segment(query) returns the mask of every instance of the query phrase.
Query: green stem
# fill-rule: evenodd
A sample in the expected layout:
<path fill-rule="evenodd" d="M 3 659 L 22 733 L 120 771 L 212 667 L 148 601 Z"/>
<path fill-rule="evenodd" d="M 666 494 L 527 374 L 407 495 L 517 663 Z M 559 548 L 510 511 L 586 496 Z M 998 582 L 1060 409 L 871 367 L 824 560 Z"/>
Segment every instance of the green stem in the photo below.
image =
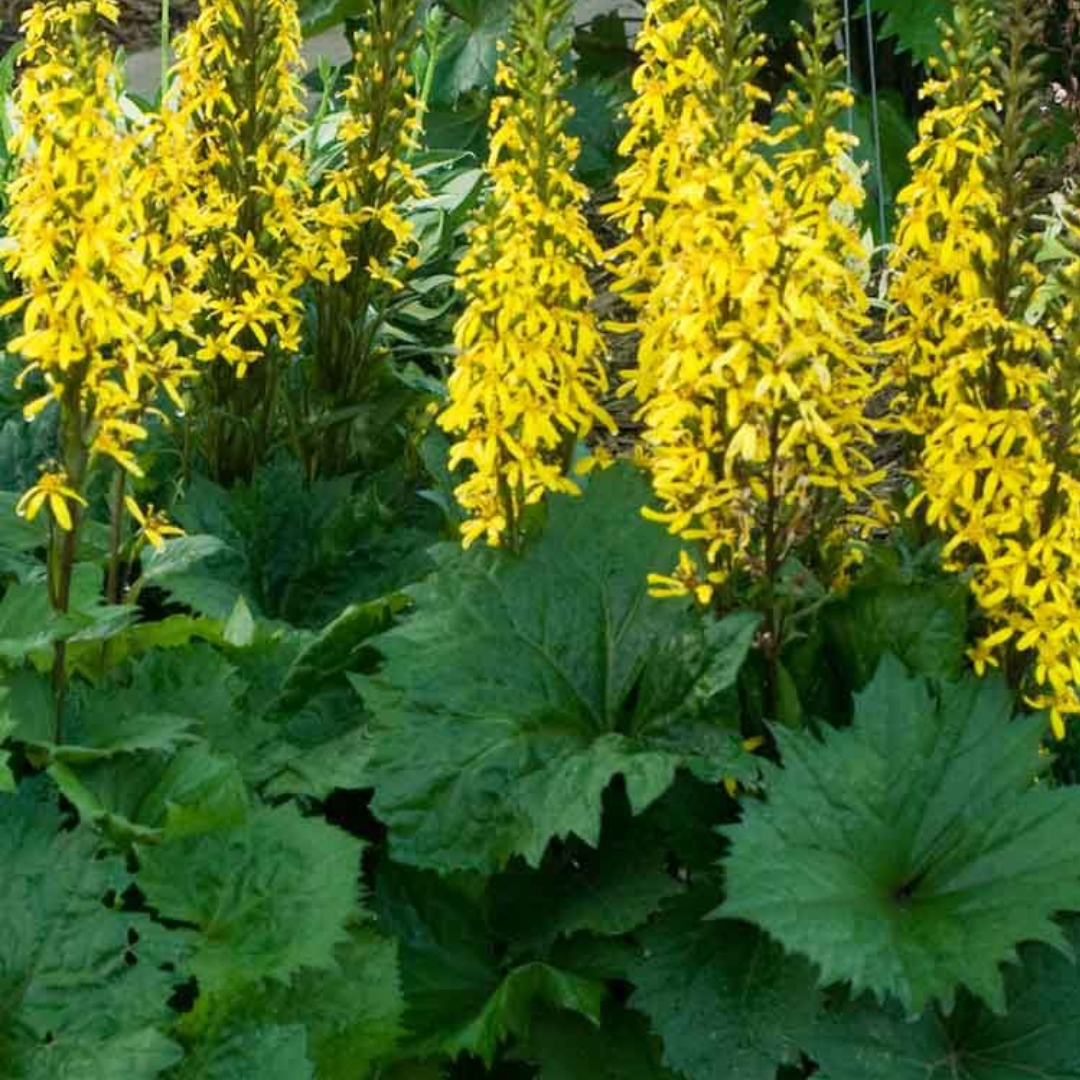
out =
<path fill-rule="evenodd" d="M 120 554 L 123 537 L 124 503 L 126 476 L 124 469 L 118 466 L 114 479 L 111 506 L 110 537 L 110 554 L 107 584 L 107 599 L 109 604 L 118 604 L 120 600 Z"/>
<path fill-rule="evenodd" d="M 780 415 L 777 411 L 771 420 L 769 433 L 770 445 L 766 499 L 766 514 L 764 528 L 765 560 L 765 613 L 768 639 L 765 644 L 765 654 L 768 667 L 766 704 L 771 719 L 777 719 L 779 700 L 779 666 L 781 629 L 776 597 L 776 586 L 780 567 L 779 548 L 779 497 L 776 474 L 778 461 Z"/>

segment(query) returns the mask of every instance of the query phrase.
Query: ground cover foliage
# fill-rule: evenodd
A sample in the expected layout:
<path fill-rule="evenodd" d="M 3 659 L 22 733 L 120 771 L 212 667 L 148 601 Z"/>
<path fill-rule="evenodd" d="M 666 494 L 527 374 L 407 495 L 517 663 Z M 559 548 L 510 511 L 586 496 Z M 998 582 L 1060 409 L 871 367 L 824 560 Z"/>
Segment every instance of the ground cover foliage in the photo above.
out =
<path fill-rule="evenodd" d="M 865 51 L 837 49 L 867 15 L 835 4 L 652 0 L 636 41 L 614 13 L 577 26 L 567 0 L 446 4 L 203 0 L 160 101 L 131 100 L 109 45 L 110 0 L 36 5 L 6 116 L 3 360 L 0 364 L 0 1075 L 17 1080 L 918 1080 L 1080 1077 L 1080 759 L 1077 734 L 1080 250 L 1070 144 L 1069 18 L 1038 0 L 876 3 L 870 18 L 882 86 L 875 146 Z M 356 61 L 300 82 L 301 33 L 343 22 Z"/>

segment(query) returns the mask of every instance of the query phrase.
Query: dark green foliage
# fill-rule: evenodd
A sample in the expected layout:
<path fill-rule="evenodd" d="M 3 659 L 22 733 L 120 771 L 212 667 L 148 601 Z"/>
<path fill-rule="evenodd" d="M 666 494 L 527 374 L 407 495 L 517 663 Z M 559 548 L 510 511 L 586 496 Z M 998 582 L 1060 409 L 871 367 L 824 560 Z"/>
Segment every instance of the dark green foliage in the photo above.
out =
<path fill-rule="evenodd" d="M 621 775 L 635 813 L 661 796 L 684 766 L 712 777 L 752 774 L 737 737 L 737 715 L 709 709 L 733 684 L 751 643 L 756 617 L 737 615 L 708 626 L 683 604 L 661 603 L 646 596 L 646 574 L 674 562 L 674 540 L 637 514 L 647 495 L 643 481 L 626 467 L 597 476 L 583 499 L 554 498 L 545 530 L 523 557 L 480 549 L 447 555 L 437 575 L 411 591 L 418 612 L 373 643 L 387 660 L 377 675 L 356 683 L 366 705 L 379 718 L 369 776 L 376 790 L 375 811 L 393 832 L 392 851 L 402 861 L 439 869 L 497 870 L 516 854 L 537 866 L 550 839 L 572 835 L 597 843 L 602 795 L 614 778 Z"/>
<path fill-rule="evenodd" d="M 951 18 L 952 6 L 949 0 L 873 0 L 873 11 L 881 17 L 879 31 L 881 38 L 895 38 L 897 50 L 911 53 L 916 61 L 925 61 L 940 52 L 941 38 L 941 23 Z"/>
<path fill-rule="evenodd" d="M 719 911 L 726 917 L 751 919 L 791 950 L 805 954 L 819 966 L 823 983 L 848 980 L 856 991 L 896 997 L 908 1012 L 919 1014 L 936 999 L 949 1012 L 958 986 L 965 986 L 999 1012 L 1006 1008 L 1000 965 L 1014 957 L 1016 946 L 1027 940 L 1062 941 L 1053 914 L 1080 906 L 1080 792 L 1035 783 L 1049 762 L 1039 752 L 1046 725 L 1039 718 L 1014 718 L 1012 697 L 997 679 L 936 683 L 907 675 L 898 661 L 887 657 L 867 689 L 857 696 L 854 727 L 843 732 L 826 731 L 820 741 L 807 733 L 776 731 L 785 767 L 768 778 L 768 800 L 745 802 L 743 822 L 726 830 L 733 843 L 726 865 L 727 899 Z"/>
<path fill-rule="evenodd" d="M 78 1080 L 151 1080 L 180 1057 L 180 1050 L 157 1029 L 168 1017 L 167 1001 L 176 978 L 164 967 L 178 960 L 181 949 L 144 915 L 122 912 L 119 897 L 131 882 L 122 858 L 98 855 L 98 838 L 87 828 L 61 832 L 62 820 L 48 785 L 27 783 L 17 796 L 0 795 L 0 972 L 0 1059 L 12 1080 L 48 1080 L 72 1077 Z"/>
<path fill-rule="evenodd" d="M 828 1072 L 829 1080 L 1017 1080 L 1021 1077 L 1051 1077 L 1066 1080 L 1080 1076 L 1080 972 L 1073 959 L 1043 945 L 1030 945 L 1020 950 L 1020 966 L 1006 969 L 1007 1016 L 996 1016 L 966 995 L 960 995 L 956 1011 L 949 1018 L 931 1012 L 914 1025 L 894 1010 L 883 1012 L 864 1005 L 850 1005 L 824 1014 L 807 1047 Z M 1069 921 L 1066 941 L 1074 954 L 1080 944 L 1080 928 L 1075 919 Z"/>
<path fill-rule="evenodd" d="M 252 484 L 227 490 L 203 478 L 195 481 L 178 516 L 188 533 L 183 551 L 201 543 L 203 558 L 189 558 L 166 568 L 151 560 L 152 583 L 195 610 L 218 619 L 227 619 L 241 596 L 256 615 L 287 620 L 299 626 L 319 626 L 335 617 L 347 602 L 373 600 L 424 574 L 429 567 L 423 549 L 437 538 L 433 517 L 420 511 L 403 519 L 392 510 L 383 485 L 375 480 L 354 494 L 351 478 L 307 482 L 297 462 L 281 456 L 258 472 Z M 391 476 L 385 481 L 392 486 L 401 482 Z"/>
<path fill-rule="evenodd" d="M 798 1050 L 814 1019 L 817 995 L 813 970 L 804 960 L 789 957 L 765 935 L 743 923 L 705 919 L 717 900 L 715 891 L 705 889 L 669 906 L 640 936 L 641 955 L 627 973 L 636 988 L 630 1004 L 649 1017 L 652 1028 L 662 1039 L 665 1063 L 690 1080 L 710 1080 L 719 1074 L 727 1080 L 772 1080 L 781 1061 L 798 1058 Z"/>
<path fill-rule="evenodd" d="M 542 1012 L 534 1019 L 528 1041 L 519 1052 L 520 1059 L 537 1065 L 537 1080 L 675 1080 L 675 1076 L 660 1065 L 657 1039 L 649 1034 L 643 1018 L 632 1012 L 614 1007 L 606 1007 L 599 1026 L 569 1012 Z"/>
<path fill-rule="evenodd" d="M 145 853 L 138 881 L 149 903 L 160 916 L 192 926 L 191 955 L 186 968 L 197 978 L 202 993 L 212 998 L 239 995 L 266 980 L 285 982 L 302 969 L 331 967 L 336 946 L 344 941 L 346 925 L 359 914 L 359 842 L 318 820 L 304 818 L 293 805 L 274 810 L 260 809 L 240 825 L 185 839 Z"/>
<path fill-rule="evenodd" d="M 910 670 L 924 675 L 948 678 L 957 676 L 964 667 L 968 630 L 968 594 L 965 584 L 954 577 L 946 577 L 936 567 L 937 552 L 929 548 L 908 560 L 888 551 L 877 557 L 847 592 L 829 603 L 821 615 L 825 645 L 844 683 L 858 690 L 867 684 L 885 655 L 891 654 L 901 659 Z"/>
<path fill-rule="evenodd" d="M 647 574 L 674 566 L 680 543 L 639 513 L 650 487 L 628 463 L 590 475 L 582 498 L 557 497 L 532 511 L 521 555 L 450 544 L 460 523 L 447 442 L 425 407 L 442 399 L 458 302 L 452 283 L 470 216 L 485 195 L 483 163 L 498 41 L 512 18 L 510 0 L 420 4 L 422 42 L 411 69 L 431 79 L 423 149 L 410 162 L 431 193 L 407 205 L 419 264 L 378 313 L 350 303 L 323 327 L 333 336 L 377 323 L 374 377 L 337 412 L 296 412 L 288 436 L 274 427 L 275 457 L 232 489 L 209 482 L 171 424 L 153 422 L 134 493 L 171 511 L 189 532 L 160 550 L 124 548 L 125 605 L 102 602 L 109 539 L 104 485 L 92 490 L 68 615 L 52 614 L 43 587 L 48 521 L 17 518 L 16 501 L 55 451 L 55 408 L 28 425 L 20 409 L 42 387 L 13 388 L 14 364 L 0 356 L 0 1080 L 1025 1080 L 1080 1080 L 1080 844 L 1073 731 L 1056 766 L 1044 747 L 1045 725 L 1002 680 L 972 678 L 966 652 L 981 630 L 964 581 L 941 574 L 939 550 L 900 536 L 874 538 L 850 586 L 830 587 L 831 563 L 808 548 L 786 558 L 775 592 L 787 633 L 773 673 L 757 614 L 648 597 Z M 877 228 L 879 178 L 888 211 L 907 180 L 923 63 L 937 50 L 944 0 L 873 0 L 879 131 L 873 129 L 866 10 L 851 3 L 857 164 L 868 165 L 866 224 Z M 993 0 L 1010 22 L 993 73 L 1008 93 L 998 123 L 1006 151 L 985 166 L 1016 195 L 991 238 L 1015 260 L 1032 257 L 1035 216 L 1055 176 L 1041 119 L 1047 100 L 1037 0 Z M 611 6 L 573 32 L 579 176 L 607 201 L 630 91 L 632 26 Z M 820 46 L 831 57 L 841 5 L 783 0 L 749 6 L 769 51 L 758 81 L 775 96 L 789 84 L 799 36 L 790 25 L 816 7 L 825 17 Z M 343 72 L 330 73 L 310 169 L 315 180 L 342 157 L 333 132 Z M 370 0 L 304 0 L 308 31 L 375 12 Z M 282 379 L 290 407 L 307 385 L 310 340 Z M 66 692 L 58 696 L 52 666 L 56 644 L 65 641 Z M 847 81 L 847 64 L 834 59 L 819 93 Z M 1018 319 L 1031 298 L 1020 288 L 1003 299 Z M 603 316 L 618 303 L 598 280 Z M 308 295 L 308 337 L 320 321 Z M 341 453 L 321 454 L 329 430 Z"/>
<path fill-rule="evenodd" d="M 597 1024 L 605 987 L 595 979 L 542 961 L 502 964 L 488 932 L 483 880 L 473 878 L 440 880 L 435 874 L 387 864 L 381 866 L 374 903 L 377 913 L 399 940 L 403 988 L 408 1004 L 404 1022 L 413 1035 L 409 1048 L 419 1057 L 441 1053 L 453 1058 L 466 1051 L 490 1064 L 501 1044 L 510 1036 L 527 1037 L 534 1014 L 541 1006 L 576 1011 Z"/>

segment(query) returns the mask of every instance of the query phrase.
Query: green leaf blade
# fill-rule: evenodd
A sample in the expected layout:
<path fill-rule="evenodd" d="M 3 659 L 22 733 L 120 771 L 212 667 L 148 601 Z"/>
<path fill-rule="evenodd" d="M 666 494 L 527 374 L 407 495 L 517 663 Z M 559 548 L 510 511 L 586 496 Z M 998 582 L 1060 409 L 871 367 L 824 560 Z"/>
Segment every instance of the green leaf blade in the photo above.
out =
<path fill-rule="evenodd" d="M 821 743 L 809 735 L 777 731 L 785 767 L 773 777 L 767 802 L 747 802 L 742 823 L 725 830 L 733 842 L 726 864 L 729 897 L 719 911 L 725 917 L 752 920 L 790 949 L 805 955 L 820 967 L 823 983 L 848 979 L 855 991 L 895 997 L 910 1013 L 921 1013 L 934 999 L 950 1010 L 958 986 L 965 986 L 996 1010 L 1005 1007 L 1000 965 L 1014 959 L 1016 946 L 1025 941 L 1060 942 L 1055 912 L 1080 908 L 1080 791 L 1032 786 L 1045 764 L 1038 751 L 1045 726 L 1029 717 L 1011 721 L 1008 693 L 995 681 L 934 684 L 909 676 L 896 660 L 886 660 L 868 689 L 856 699 L 856 722 L 851 730 L 826 733 Z"/>
<path fill-rule="evenodd" d="M 596 845 L 604 792 L 618 775 L 624 779 L 632 807 L 638 813 L 669 788 L 680 768 L 698 769 L 712 778 L 753 776 L 754 769 L 729 715 L 715 711 L 715 700 L 734 680 L 751 646 L 755 619 L 741 614 L 712 627 L 683 603 L 654 600 L 647 593 L 647 574 L 675 562 L 678 542 L 639 514 L 650 495 L 644 478 L 622 466 L 596 476 L 583 498 L 553 498 L 546 530 L 523 557 L 478 550 L 452 555 L 442 571 L 413 591 L 418 611 L 372 643 L 386 661 L 377 675 L 352 681 L 376 719 L 369 779 L 375 790 L 374 811 L 389 826 L 395 859 L 436 870 L 498 871 L 515 854 L 538 866 L 550 840 L 573 835 Z"/>

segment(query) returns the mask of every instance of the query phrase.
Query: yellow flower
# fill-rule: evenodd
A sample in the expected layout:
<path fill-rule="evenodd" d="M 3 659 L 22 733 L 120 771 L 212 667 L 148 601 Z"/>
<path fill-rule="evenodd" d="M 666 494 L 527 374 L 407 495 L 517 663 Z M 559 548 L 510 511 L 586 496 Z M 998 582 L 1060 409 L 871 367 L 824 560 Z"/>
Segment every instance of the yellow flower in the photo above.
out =
<path fill-rule="evenodd" d="M 166 538 L 184 535 L 184 530 L 170 523 L 166 512 L 157 510 L 151 503 L 144 511 L 132 497 L 127 496 L 124 501 L 129 512 L 140 527 L 139 536 L 157 550 L 161 550 Z"/>
<path fill-rule="evenodd" d="M 497 80 L 502 92 L 491 109 L 492 140 L 488 168 L 494 190 L 470 236 L 469 250 L 458 267 L 458 287 L 467 305 L 456 326 L 457 359 L 449 383 L 449 402 L 438 424 L 456 436 L 450 459 L 451 469 L 464 462 L 472 469 L 455 493 L 469 520 L 461 532 L 465 547 L 483 537 L 491 545 L 519 542 L 523 510 L 551 492 L 578 493 L 578 486 L 567 474 L 574 445 L 598 424 L 615 429 L 599 400 L 607 387 L 602 336 L 589 306 L 593 296 L 588 272 L 601 256 L 581 209 L 588 193 L 571 175 L 580 147 L 565 131 L 573 110 L 560 95 L 568 83 L 562 67 L 570 42 L 561 31 L 570 0 L 523 0 L 516 10 L 512 44 L 498 68 Z"/>
<path fill-rule="evenodd" d="M 864 410 L 874 388 L 871 359 L 860 340 L 869 302 L 855 268 L 867 260 L 854 219 L 864 197 L 847 155 L 852 141 L 832 124 L 849 99 L 834 90 L 837 62 L 824 60 L 839 19 L 829 0 L 816 1 L 814 29 L 801 38 L 806 71 L 777 109 L 784 130 L 773 136 L 755 118 L 762 39 L 752 29 L 753 2 L 697 3 L 651 0 L 639 43 L 643 56 L 625 149 L 632 157 L 609 212 L 628 235 L 614 253 L 619 289 L 637 310 L 638 361 L 621 390 L 639 401 L 645 455 L 660 509 L 646 512 L 699 550 L 693 560 L 685 553 L 674 576 L 652 578 L 654 593 L 693 592 L 703 604 L 737 570 L 775 576 L 782 559 L 816 530 L 829 534 L 839 517 L 854 531 L 881 513 L 872 492 L 880 476 L 868 457 L 873 438 Z M 771 162 L 762 151 L 771 144 L 777 149 Z"/>
<path fill-rule="evenodd" d="M 87 503 L 80 494 L 71 487 L 64 471 L 44 472 L 36 484 L 23 494 L 16 506 L 17 514 L 32 522 L 43 507 L 47 508 L 53 519 L 62 530 L 69 531 L 73 528 L 73 522 L 70 504 L 86 507 Z"/>
<path fill-rule="evenodd" d="M 198 414 L 208 423 L 207 450 L 209 469 L 218 479 L 251 472 L 264 447 L 252 445 L 250 433 L 270 430 L 265 416 L 274 412 L 277 381 L 274 370 L 281 354 L 297 350 L 305 311 L 297 292 L 319 269 L 310 249 L 319 242 L 314 226 L 301 137 L 305 115 L 300 78 L 301 27 L 295 4 L 288 0 L 201 0 L 198 15 L 177 39 L 174 75 L 188 124 L 196 170 L 193 182 L 200 211 L 209 223 L 200 249 L 207 264 L 207 302 L 196 323 L 202 342 L 197 359 L 212 366 L 198 385 L 202 397 Z"/>
<path fill-rule="evenodd" d="M 943 562 L 947 569 L 965 572 L 988 629 L 968 654 L 977 672 L 1004 665 L 1007 652 L 1029 663 L 1029 704 L 1050 710 L 1055 732 L 1063 734 L 1064 717 L 1080 713 L 1080 524 L 1080 456 L 1070 437 L 1076 405 L 1076 358 L 1080 334 L 1073 307 L 1065 301 L 1050 332 L 1027 321 L 1025 300 L 1039 288 L 1041 272 L 1024 252 L 1031 242 L 1035 197 L 1007 161 L 1027 159 L 1022 111 L 1030 106 L 1018 91 L 1023 72 L 1006 70 L 994 58 L 991 10 L 974 0 L 960 0 L 945 45 L 945 57 L 922 92 L 932 103 L 921 122 L 912 182 L 899 198 L 903 213 L 892 258 L 887 353 L 892 405 L 882 427 L 905 432 L 913 451 L 912 470 L 919 492 L 908 509 L 944 534 Z M 1063 271 L 1061 294 L 1066 297 L 1080 289 L 1080 258 Z M 1035 40 L 1037 22 L 1012 29 Z M 1010 64 L 1027 52 L 1018 42 Z"/>
<path fill-rule="evenodd" d="M 204 225 L 189 191 L 199 180 L 189 154 L 185 115 L 169 106 L 137 123 L 127 117 L 118 96 L 123 79 L 98 19 L 115 20 L 116 5 L 98 0 L 54 1 L 36 4 L 25 18 L 26 41 L 14 103 L 20 119 L 11 145 L 17 161 L 4 225 L 9 239 L 3 259 L 25 293 L 4 308 L 22 311 L 22 329 L 7 346 L 23 360 L 22 380 L 32 371 L 43 376 L 45 391 L 25 408 L 28 422 L 55 405 L 60 417 L 64 495 L 47 500 L 54 517 L 64 530 L 71 529 L 69 506 L 80 500 L 91 471 L 105 456 L 138 474 L 136 447 L 146 436 L 143 418 L 162 392 L 178 402 L 180 384 L 189 372 L 178 342 L 190 337 L 204 266 L 195 246 Z M 28 514 L 37 513 L 55 476 L 44 478 L 21 503 Z"/>

